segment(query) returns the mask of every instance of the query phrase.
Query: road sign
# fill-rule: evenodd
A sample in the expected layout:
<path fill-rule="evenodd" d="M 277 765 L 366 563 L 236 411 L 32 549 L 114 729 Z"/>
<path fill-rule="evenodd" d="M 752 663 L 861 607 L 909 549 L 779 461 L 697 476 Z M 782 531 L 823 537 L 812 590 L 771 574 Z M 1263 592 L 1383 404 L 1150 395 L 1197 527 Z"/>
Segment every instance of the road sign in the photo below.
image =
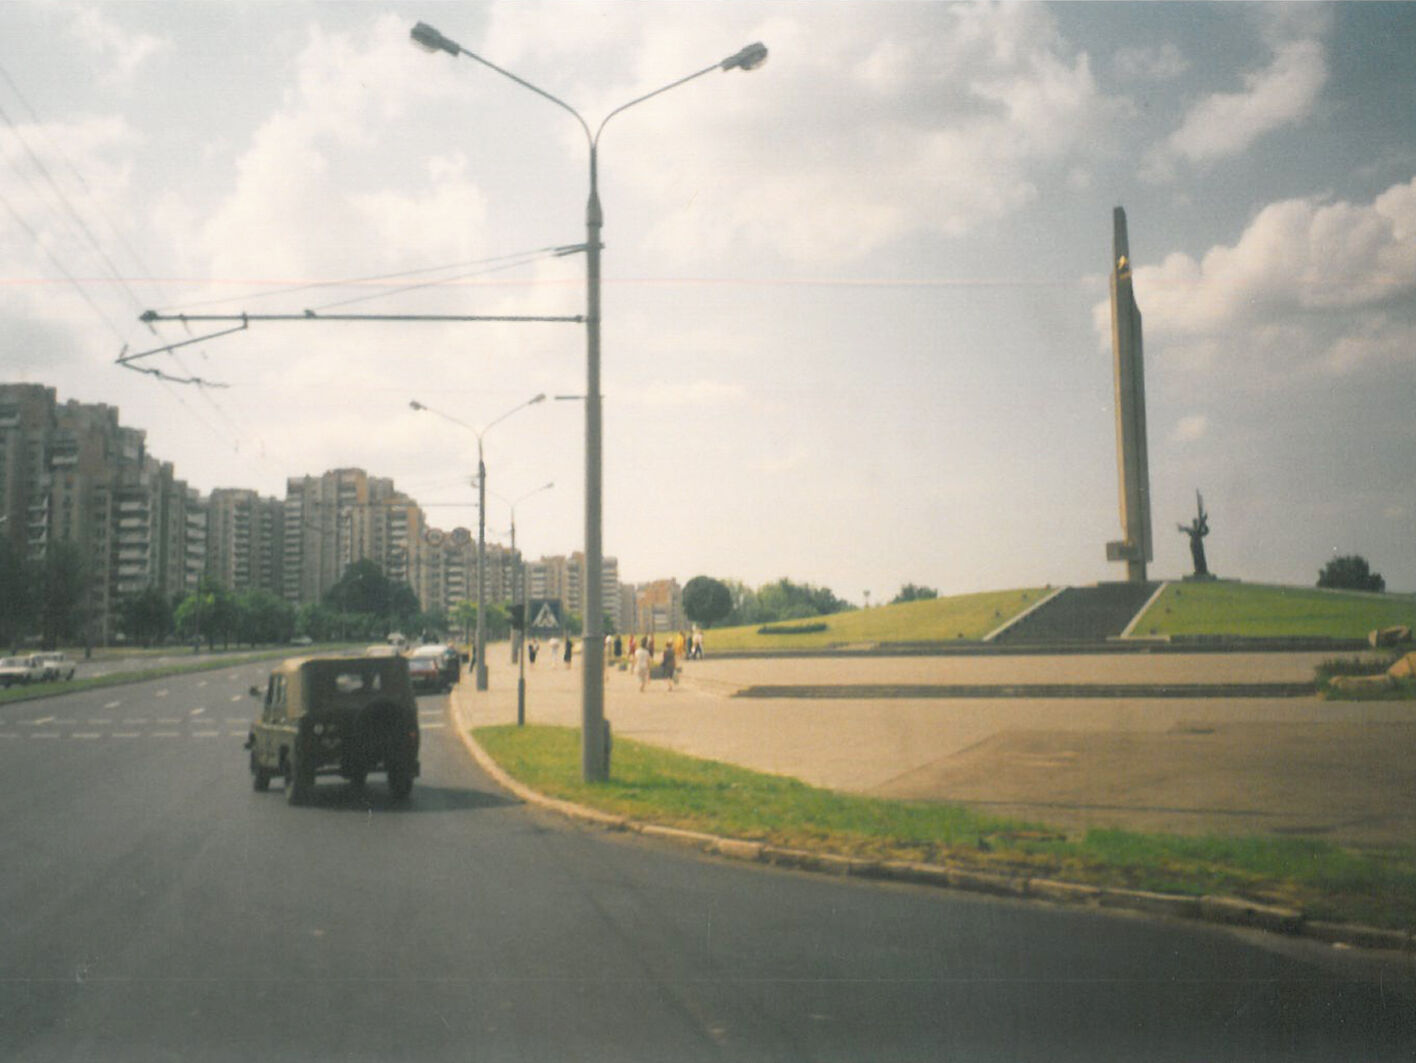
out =
<path fill-rule="evenodd" d="M 563 626 L 561 616 L 561 603 L 559 599 L 553 600 L 532 600 L 529 611 L 530 619 L 529 629 L 533 632 L 559 632 Z"/>

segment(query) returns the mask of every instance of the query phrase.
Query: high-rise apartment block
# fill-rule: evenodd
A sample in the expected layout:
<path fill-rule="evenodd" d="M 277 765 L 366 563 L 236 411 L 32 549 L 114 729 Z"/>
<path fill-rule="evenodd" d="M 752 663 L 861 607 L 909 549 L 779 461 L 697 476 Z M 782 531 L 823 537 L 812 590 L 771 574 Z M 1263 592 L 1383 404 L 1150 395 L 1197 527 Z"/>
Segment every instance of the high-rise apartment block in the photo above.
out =
<path fill-rule="evenodd" d="M 147 454 L 145 432 L 120 425 L 117 408 L 105 404 L 59 403 L 53 388 L 32 384 L 0 384 L 0 536 L 33 560 L 41 559 L 52 542 L 75 543 L 85 558 L 89 582 L 85 606 L 90 638 L 105 643 L 119 633 L 122 602 L 152 587 L 170 597 L 195 589 L 204 576 L 236 594 L 263 589 L 297 605 L 320 601 L 355 561 L 373 560 L 390 579 L 410 584 L 425 611 L 449 613 L 460 603 L 478 598 L 477 542 L 466 527 L 445 531 L 429 526 L 422 508 L 387 480 L 353 467 L 287 479 L 284 500 L 243 488 L 216 488 L 206 497 L 177 477 L 173 465 Z M 584 559 L 580 553 L 530 563 L 525 574 L 532 598 L 560 598 L 569 613 L 583 611 Z M 515 599 L 522 558 L 498 542 L 486 546 L 486 599 L 494 603 Z M 605 558 L 601 576 L 605 606 L 616 629 L 622 629 L 623 607 L 616 559 Z"/>

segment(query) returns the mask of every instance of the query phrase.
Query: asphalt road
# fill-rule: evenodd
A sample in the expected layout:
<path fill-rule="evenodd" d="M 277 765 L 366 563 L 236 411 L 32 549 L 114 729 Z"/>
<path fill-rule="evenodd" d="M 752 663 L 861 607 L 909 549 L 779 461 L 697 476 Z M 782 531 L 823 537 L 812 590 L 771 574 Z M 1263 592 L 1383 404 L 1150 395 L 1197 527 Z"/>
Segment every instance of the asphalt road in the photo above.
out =
<path fill-rule="evenodd" d="M 696 857 L 669 846 L 579 829 L 510 801 L 478 772 L 445 724 L 443 698 L 424 697 L 424 772 L 407 807 L 392 806 L 377 776 L 363 794 L 324 780 L 307 808 L 251 790 L 242 747 L 258 665 L 0 707 L 0 1057 L 8 1061 L 309 1060 L 1179 1060 L 1410 1059 L 1416 1050 L 1416 1011 L 1409 967 L 1206 927 L 783 872 Z"/>

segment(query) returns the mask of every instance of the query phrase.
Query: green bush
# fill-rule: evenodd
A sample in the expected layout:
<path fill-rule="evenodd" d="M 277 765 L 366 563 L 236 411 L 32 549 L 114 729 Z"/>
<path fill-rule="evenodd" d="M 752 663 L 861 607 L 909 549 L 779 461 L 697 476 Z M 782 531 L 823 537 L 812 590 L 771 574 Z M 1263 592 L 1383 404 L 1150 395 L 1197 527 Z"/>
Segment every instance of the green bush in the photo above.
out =
<path fill-rule="evenodd" d="M 827 631 L 829 626 L 824 622 L 811 622 L 813 623 L 764 625 L 757 628 L 757 633 L 764 635 L 790 635 L 809 634 Z"/>

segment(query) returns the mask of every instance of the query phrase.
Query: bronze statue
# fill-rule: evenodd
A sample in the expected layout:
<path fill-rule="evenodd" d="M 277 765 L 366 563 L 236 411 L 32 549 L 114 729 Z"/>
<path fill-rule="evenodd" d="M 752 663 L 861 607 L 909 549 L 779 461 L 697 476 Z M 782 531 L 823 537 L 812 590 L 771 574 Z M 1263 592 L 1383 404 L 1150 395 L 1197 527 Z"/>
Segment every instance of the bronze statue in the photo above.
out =
<path fill-rule="evenodd" d="M 1179 531 L 1189 536 L 1191 553 L 1194 566 L 1193 579 L 1207 579 L 1210 575 L 1207 566 L 1203 542 L 1203 538 L 1209 534 L 1208 516 L 1205 511 L 1201 494 L 1197 491 L 1197 503 L 1198 513 L 1189 526 L 1181 524 L 1177 526 Z"/>

